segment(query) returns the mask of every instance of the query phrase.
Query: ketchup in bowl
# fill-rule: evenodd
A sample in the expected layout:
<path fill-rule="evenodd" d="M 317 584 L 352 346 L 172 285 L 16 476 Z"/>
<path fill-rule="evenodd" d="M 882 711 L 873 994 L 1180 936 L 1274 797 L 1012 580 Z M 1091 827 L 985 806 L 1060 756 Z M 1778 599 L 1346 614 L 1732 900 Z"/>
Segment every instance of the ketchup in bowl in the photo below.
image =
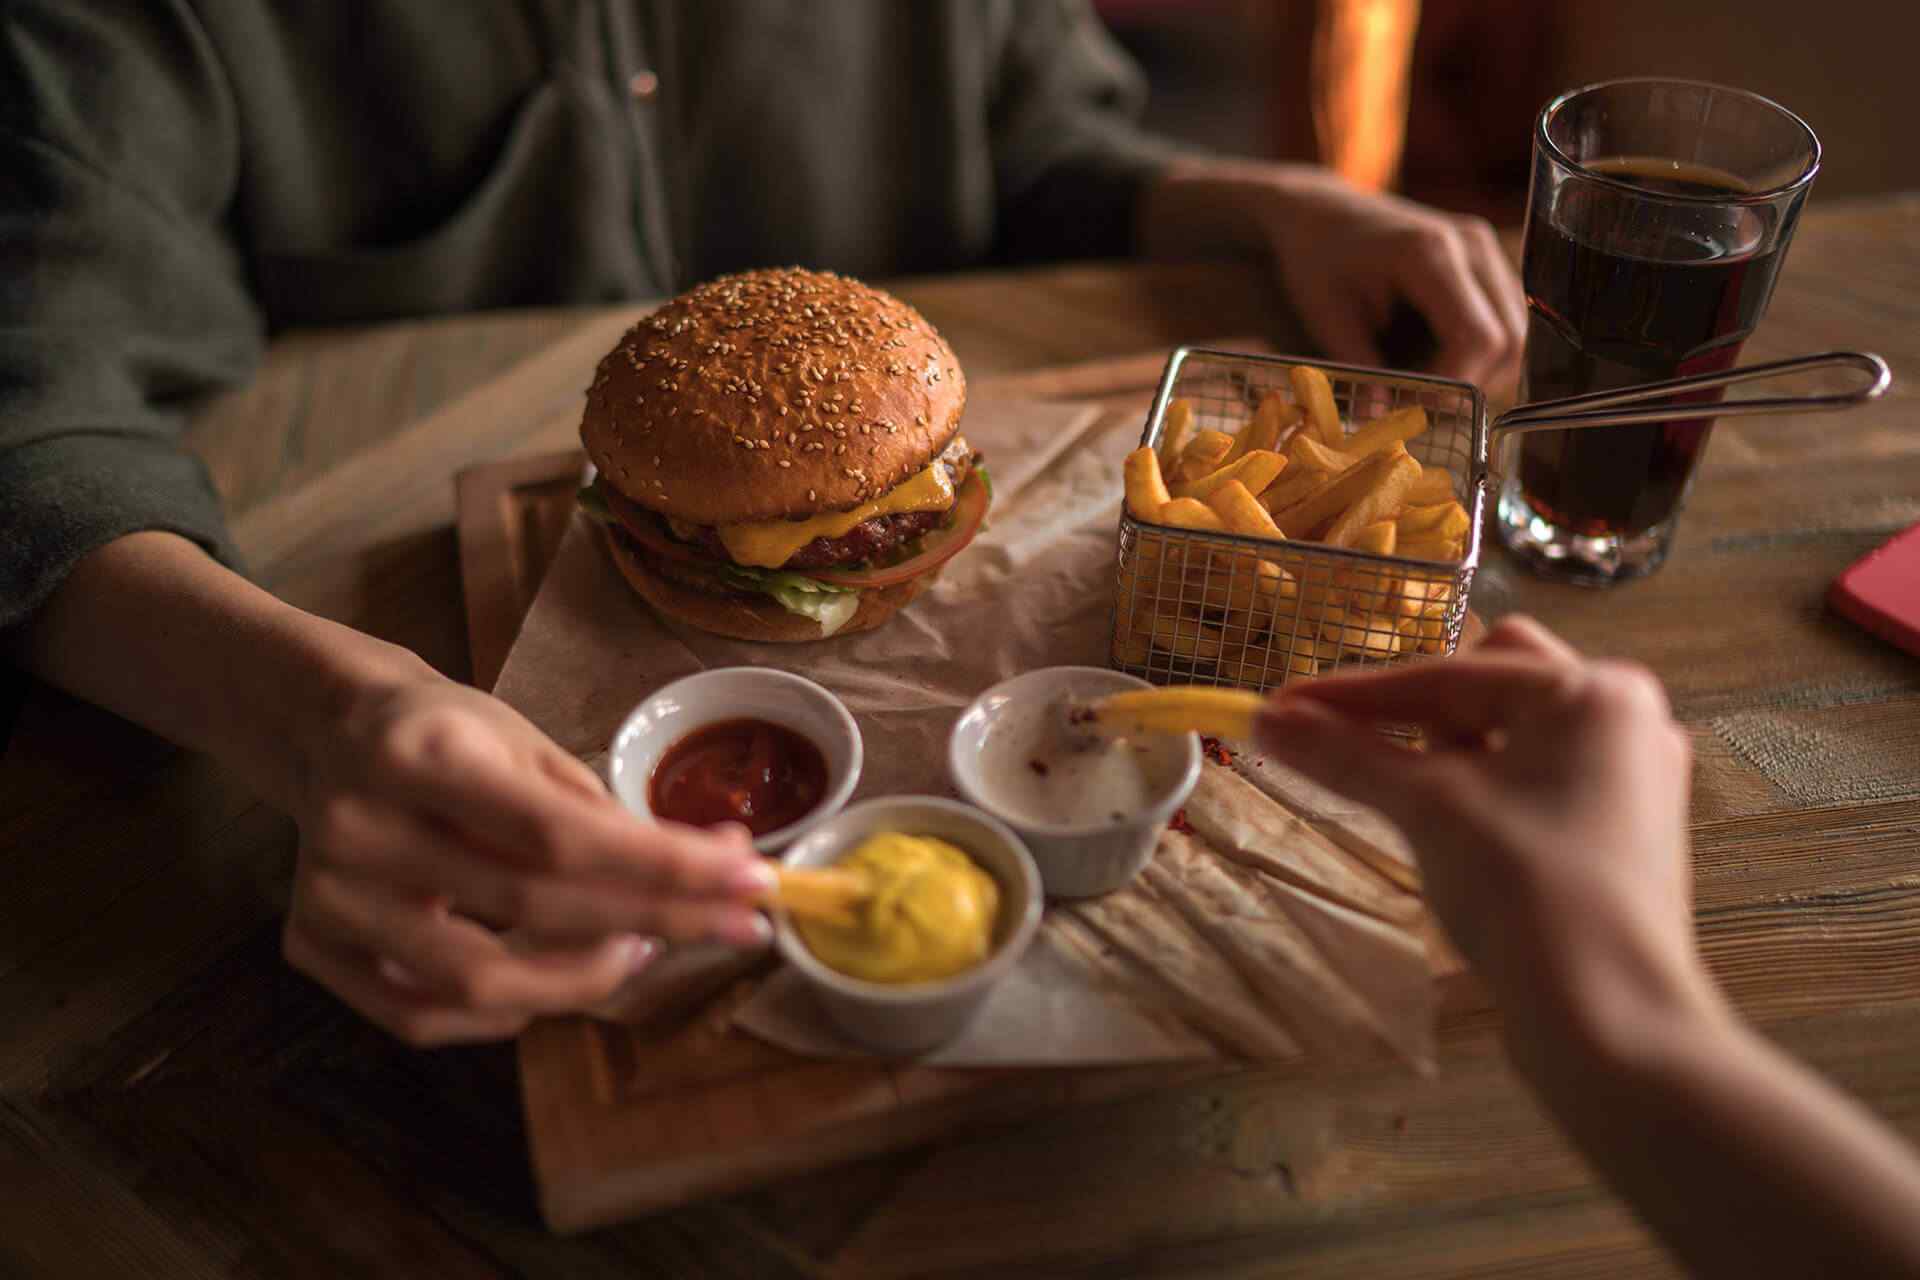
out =
<path fill-rule="evenodd" d="M 814 743 L 792 729 L 763 720 L 743 718 L 721 721 L 699 728 L 672 745 L 661 758 L 649 781 L 648 805 L 660 819 L 700 826 L 738 821 L 757 838 L 798 820 L 817 806 L 826 795 L 828 770 L 824 755 Z"/>

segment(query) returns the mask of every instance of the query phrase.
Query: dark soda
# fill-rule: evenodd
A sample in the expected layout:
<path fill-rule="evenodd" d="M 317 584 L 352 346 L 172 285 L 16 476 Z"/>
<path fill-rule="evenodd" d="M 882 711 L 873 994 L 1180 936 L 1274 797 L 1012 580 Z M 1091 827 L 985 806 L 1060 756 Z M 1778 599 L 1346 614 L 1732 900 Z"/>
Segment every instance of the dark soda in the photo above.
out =
<path fill-rule="evenodd" d="M 1532 402 L 1730 368 L 1767 304 L 1789 237 L 1772 234 L 1776 211 L 1767 207 L 1652 200 L 1623 188 L 1572 178 L 1561 184 L 1549 210 L 1532 210 L 1526 233 L 1524 281 L 1530 315 L 1522 396 Z M 1519 480 L 1529 506 L 1555 526 L 1577 535 L 1629 537 L 1659 526 L 1677 512 L 1712 428 L 1711 418 L 1529 434 L 1521 436 Z M 1725 198 L 1748 190 L 1734 176 L 1682 162 L 1623 156 L 1585 164 L 1586 168 L 1650 193 Z M 1723 394 L 1716 389 L 1691 397 L 1712 402 Z"/>

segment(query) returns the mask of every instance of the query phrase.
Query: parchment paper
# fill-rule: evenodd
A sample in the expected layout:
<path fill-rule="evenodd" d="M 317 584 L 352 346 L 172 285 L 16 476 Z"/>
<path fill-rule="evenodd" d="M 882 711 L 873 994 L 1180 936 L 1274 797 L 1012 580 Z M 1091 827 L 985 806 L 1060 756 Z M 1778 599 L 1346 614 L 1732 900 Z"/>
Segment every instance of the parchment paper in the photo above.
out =
<path fill-rule="evenodd" d="M 1121 458 L 1137 442 L 1141 420 L 1080 405 L 976 398 L 962 428 L 991 470 L 996 495 L 990 526 L 920 599 L 876 632 L 810 645 L 763 645 L 724 639 L 661 621 L 629 590 L 583 518 L 568 529 L 495 690 L 562 745 L 588 761 L 602 759 L 610 736 L 633 705 L 666 682 L 713 666 L 762 665 L 794 670 L 825 685 L 848 703 L 866 739 L 866 769 L 855 795 L 952 794 L 944 768 L 945 742 L 956 715 L 982 690 L 1024 670 L 1055 664 L 1106 664 Z M 1284 1009 L 1276 985 L 1244 965 L 1276 953 L 1274 930 L 1325 955 L 1313 981 L 1340 981 L 1359 962 L 1367 974 L 1326 998 L 1381 1006 L 1379 1044 L 1419 1063 L 1431 1035 L 1425 953 L 1407 926 L 1422 910 L 1417 899 L 1279 809 L 1273 797 L 1224 774 L 1210 822 L 1220 832 L 1296 833 L 1273 853 L 1297 878 L 1278 887 L 1316 918 L 1307 929 L 1278 909 L 1259 918 L 1212 920 L 1164 897 L 1182 885 L 1164 845 L 1155 866 L 1174 875 L 1084 908 L 1052 908 L 1037 943 L 966 1034 L 927 1059 L 947 1065 L 1057 1065 L 1157 1061 L 1213 1056 L 1292 1056 L 1306 1040 L 1286 1028 L 1316 1023 L 1311 1011 Z M 736 1024 L 796 1052 L 826 1057 L 858 1054 L 826 1025 L 801 982 L 777 970 L 742 1009 Z M 1172 985 L 1153 953 L 1180 947 L 1207 981 Z M 1349 910 L 1314 897 L 1319 882 L 1335 886 Z M 1127 930 L 1145 930 L 1152 946 L 1119 946 Z M 633 1013 L 657 1006 L 643 995 L 617 1006 Z M 1239 1001 L 1230 1019 L 1198 1004 Z M 1198 837 L 1192 845 L 1208 857 L 1233 856 Z"/>

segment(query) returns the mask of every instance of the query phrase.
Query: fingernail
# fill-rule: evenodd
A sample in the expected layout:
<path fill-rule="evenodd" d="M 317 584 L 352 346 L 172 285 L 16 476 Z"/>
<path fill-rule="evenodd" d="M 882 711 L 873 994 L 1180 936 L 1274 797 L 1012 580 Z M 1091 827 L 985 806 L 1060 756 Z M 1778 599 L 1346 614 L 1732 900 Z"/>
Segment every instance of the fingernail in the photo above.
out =
<path fill-rule="evenodd" d="M 772 926 L 766 917 L 756 911 L 725 917 L 716 932 L 717 940 L 732 946 L 747 948 L 761 948 L 770 944 L 773 937 Z"/>
<path fill-rule="evenodd" d="M 638 935 L 625 935 L 615 944 L 620 962 L 628 974 L 636 974 L 648 967 L 659 952 L 660 946 L 656 940 Z"/>
<path fill-rule="evenodd" d="M 772 892 L 776 883 L 776 874 L 772 864 L 756 858 L 753 861 L 743 864 L 730 875 L 727 888 L 736 896 L 757 900 Z"/>

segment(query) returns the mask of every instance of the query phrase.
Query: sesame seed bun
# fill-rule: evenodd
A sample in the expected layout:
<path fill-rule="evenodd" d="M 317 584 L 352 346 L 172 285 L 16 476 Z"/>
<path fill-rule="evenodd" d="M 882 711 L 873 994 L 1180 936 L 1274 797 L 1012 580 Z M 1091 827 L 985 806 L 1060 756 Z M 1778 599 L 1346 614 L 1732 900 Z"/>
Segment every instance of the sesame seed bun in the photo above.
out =
<path fill-rule="evenodd" d="M 602 528 L 602 540 L 614 562 L 633 589 L 660 615 L 711 633 L 751 641 L 785 643 L 816 641 L 823 638 L 820 622 L 789 612 L 770 598 L 746 594 L 712 592 L 667 575 L 624 539 Z M 937 569 L 900 585 L 861 591 L 857 612 L 834 635 L 843 636 L 875 629 L 918 596 L 939 575 Z"/>
<path fill-rule="evenodd" d="M 879 290 L 837 275 L 791 268 L 740 273 L 699 285 L 635 325 L 601 362 L 588 393 L 580 434 L 589 457 L 606 481 L 633 502 L 672 519 L 705 526 L 809 516 L 852 509 L 887 492 L 927 466 L 959 429 L 966 383 L 950 347 L 916 310 Z"/>

